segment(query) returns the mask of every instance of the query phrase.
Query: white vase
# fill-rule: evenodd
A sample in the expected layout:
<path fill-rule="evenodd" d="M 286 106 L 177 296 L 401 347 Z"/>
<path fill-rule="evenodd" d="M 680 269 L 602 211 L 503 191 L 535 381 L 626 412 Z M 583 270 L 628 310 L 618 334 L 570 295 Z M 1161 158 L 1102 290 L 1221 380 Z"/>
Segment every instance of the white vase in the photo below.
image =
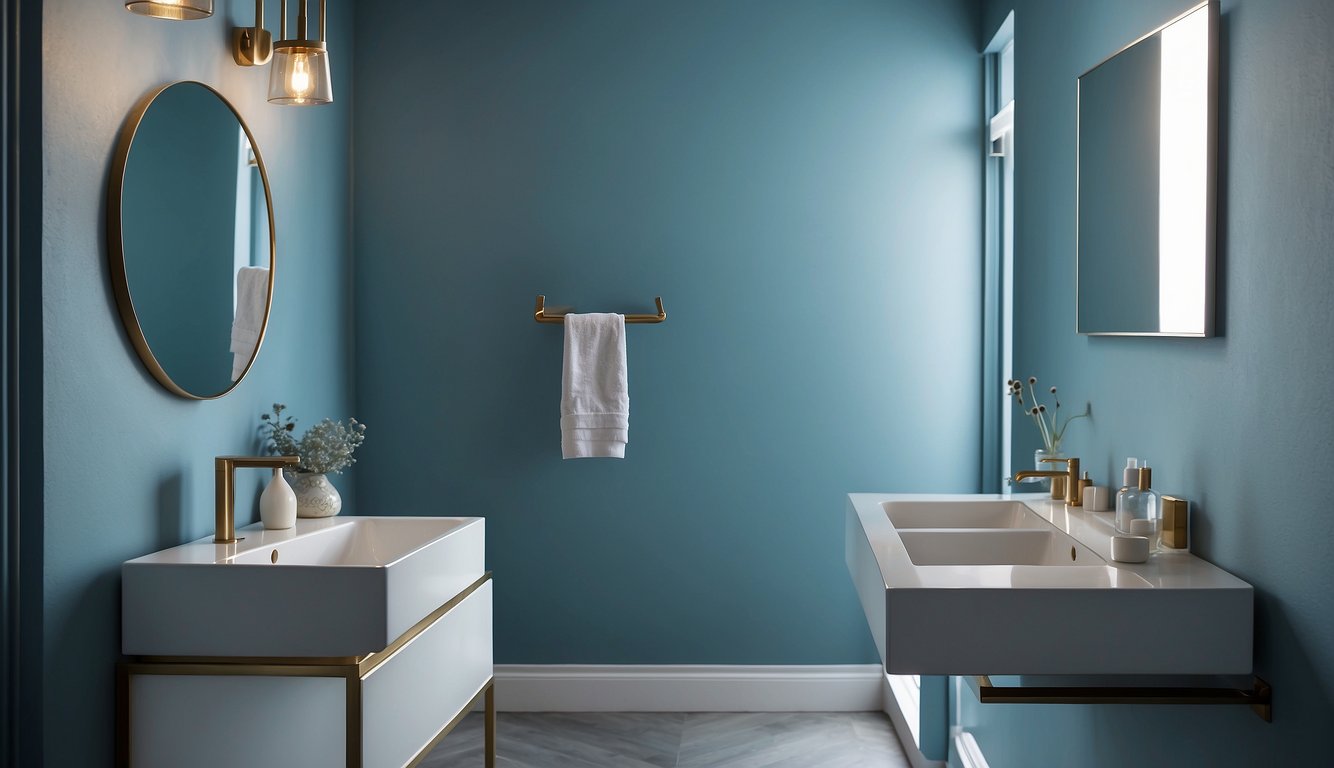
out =
<path fill-rule="evenodd" d="M 307 518 L 320 518 L 338 515 L 342 507 L 341 495 L 324 474 L 308 473 L 293 473 L 289 474 L 297 501 L 296 517 Z"/>
<path fill-rule="evenodd" d="M 272 530 L 290 529 L 294 526 L 298 508 L 297 497 L 284 478 L 281 470 L 275 469 L 271 480 L 262 493 L 260 499 L 260 517 L 265 529 Z"/>

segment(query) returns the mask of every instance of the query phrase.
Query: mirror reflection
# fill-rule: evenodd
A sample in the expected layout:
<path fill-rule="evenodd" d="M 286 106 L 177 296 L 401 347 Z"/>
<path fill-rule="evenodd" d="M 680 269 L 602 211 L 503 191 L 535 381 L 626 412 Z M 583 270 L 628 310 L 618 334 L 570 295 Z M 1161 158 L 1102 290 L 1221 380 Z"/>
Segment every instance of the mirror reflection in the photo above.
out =
<path fill-rule="evenodd" d="M 1206 4 L 1132 45 L 1078 78 L 1078 331 L 1085 334 L 1202 336 L 1212 334 L 1214 137 L 1211 44 L 1216 7 Z"/>
<path fill-rule="evenodd" d="M 148 368 L 167 389 L 187 397 L 208 398 L 224 395 L 244 376 L 258 351 L 270 305 L 273 233 L 268 187 L 261 160 L 246 126 L 230 105 L 212 89 L 196 82 L 175 83 L 150 96 L 137 121 L 131 116 L 118 158 L 124 163 L 120 174 L 113 173 L 113 211 L 111 255 L 118 302 L 132 340 Z"/>

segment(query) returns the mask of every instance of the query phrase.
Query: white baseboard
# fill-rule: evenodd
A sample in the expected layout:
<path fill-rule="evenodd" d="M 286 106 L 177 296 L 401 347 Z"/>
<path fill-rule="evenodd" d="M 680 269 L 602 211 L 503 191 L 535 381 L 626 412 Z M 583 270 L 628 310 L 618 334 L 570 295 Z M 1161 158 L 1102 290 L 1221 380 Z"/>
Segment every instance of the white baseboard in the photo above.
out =
<path fill-rule="evenodd" d="M 959 761 L 964 768 L 989 768 L 988 764 L 972 734 L 966 731 L 958 730 L 953 736 L 953 745 L 955 754 L 959 757 Z"/>
<path fill-rule="evenodd" d="M 501 711 L 520 712 L 800 712 L 880 711 L 884 708 L 882 693 L 883 670 L 877 665 L 772 666 L 495 665 L 496 708 Z"/>

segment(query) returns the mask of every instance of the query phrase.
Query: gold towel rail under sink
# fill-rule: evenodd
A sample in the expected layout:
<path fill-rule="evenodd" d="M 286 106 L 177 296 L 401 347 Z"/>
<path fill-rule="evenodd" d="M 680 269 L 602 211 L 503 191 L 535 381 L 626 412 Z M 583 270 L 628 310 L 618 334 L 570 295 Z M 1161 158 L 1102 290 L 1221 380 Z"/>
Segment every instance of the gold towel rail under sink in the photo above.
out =
<path fill-rule="evenodd" d="M 661 296 L 655 298 L 657 314 L 625 314 L 624 323 L 662 323 L 666 318 Z M 545 295 L 537 295 L 534 318 L 537 323 L 557 324 L 564 324 L 564 315 L 546 315 L 544 311 L 545 305 Z"/>

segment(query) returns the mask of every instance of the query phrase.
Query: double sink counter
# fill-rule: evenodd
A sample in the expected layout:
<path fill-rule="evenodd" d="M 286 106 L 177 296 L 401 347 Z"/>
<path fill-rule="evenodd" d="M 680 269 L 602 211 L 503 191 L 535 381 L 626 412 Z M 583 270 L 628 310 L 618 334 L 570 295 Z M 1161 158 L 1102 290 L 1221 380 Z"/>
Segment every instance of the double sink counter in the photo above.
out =
<path fill-rule="evenodd" d="M 892 674 L 982 675 L 1234 675 L 1252 672 L 1253 592 L 1252 586 L 1188 552 L 1164 552 L 1136 565 L 1112 562 L 1113 513 L 1088 511 L 1037 495 L 849 494 L 846 516 L 845 559 L 886 670 Z"/>

